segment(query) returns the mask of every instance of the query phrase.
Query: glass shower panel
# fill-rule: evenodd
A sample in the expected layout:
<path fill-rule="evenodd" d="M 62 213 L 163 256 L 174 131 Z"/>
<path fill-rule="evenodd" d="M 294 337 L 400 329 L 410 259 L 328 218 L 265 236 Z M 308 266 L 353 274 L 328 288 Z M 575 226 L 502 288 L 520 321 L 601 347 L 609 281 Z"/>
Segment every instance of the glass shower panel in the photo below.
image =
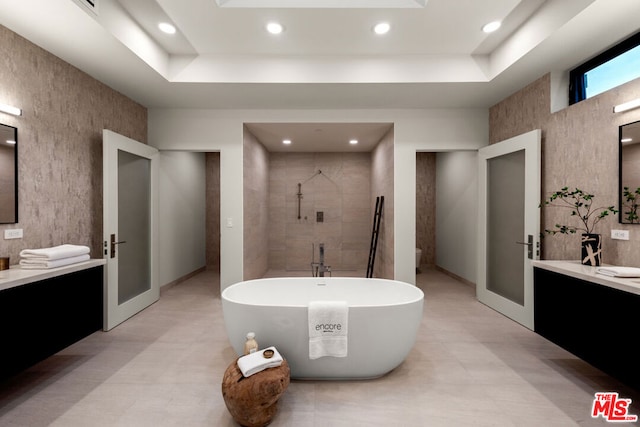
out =
<path fill-rule="evenodd" d="M 524 238 L 524 215 L 525 151 L 522 150 L 488 160 L 488 183 L 487 187 L 488 195 L 488 211 L 487 276 L 487 289 L 520 305 L 524 305 L 524 252 L 527 248 L 515 242 L 522 242 Z"/>
<path fill-rule="evenodd" d="M 122 242 L 117 245 L 118 269 L 118 301 L 119 305 L 151 289 L 150 223 L 151 205 L 151 160 L 123 151 L 118 150 L 118 232 L 117 241 Z"/>

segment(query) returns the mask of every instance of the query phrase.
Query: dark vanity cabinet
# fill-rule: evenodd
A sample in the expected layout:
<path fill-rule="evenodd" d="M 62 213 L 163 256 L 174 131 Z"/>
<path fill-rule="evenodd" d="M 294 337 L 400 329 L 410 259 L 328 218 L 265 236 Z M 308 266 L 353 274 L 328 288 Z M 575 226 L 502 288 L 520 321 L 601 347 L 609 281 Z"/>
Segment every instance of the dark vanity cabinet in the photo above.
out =
<path fill-rule="evenodd" d="M 640 295 L 545 269 L 534 267 L 535 332 L 555 343 L 577 356 L 626 384 L 640 390 L 640 365 L 636 342 L 636 336 L 640 326 Z"/>
<path fill-rule="evenodd" d="M 103 327 L 103 265 L 93 267 L 67 273 L 0 290 L 0 374 L 0 379 L 4 379 L 52 355 Z"/>

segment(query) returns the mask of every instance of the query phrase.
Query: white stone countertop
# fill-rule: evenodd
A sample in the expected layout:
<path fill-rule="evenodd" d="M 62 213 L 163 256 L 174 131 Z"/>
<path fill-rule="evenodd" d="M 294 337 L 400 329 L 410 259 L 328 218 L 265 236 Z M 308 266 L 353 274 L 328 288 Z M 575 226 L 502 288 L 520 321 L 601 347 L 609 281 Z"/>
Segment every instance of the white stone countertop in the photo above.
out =
<path fill-rule="evenodd" d="M 635 294 L 640 296 L 640 278 L 622 278 L 612 277 L 596 273 L 597 267 L 582 265 L 580 261 L 533 260 L 531 264 L 535 267 L 540 268 L 583 280 Z M 601 265 L 604 267 L 607 265 Z"/>
<path fill-rule="evenodd" d="M 0 271 L 0 291 L 27 284 L 59 276 L 66 274 L 83 270 L 107 264 L 105 259 L 92 259 L 80 263 L 49 269 L 24 269 L 17 265 L 10 266 L 10 269 Z"/>

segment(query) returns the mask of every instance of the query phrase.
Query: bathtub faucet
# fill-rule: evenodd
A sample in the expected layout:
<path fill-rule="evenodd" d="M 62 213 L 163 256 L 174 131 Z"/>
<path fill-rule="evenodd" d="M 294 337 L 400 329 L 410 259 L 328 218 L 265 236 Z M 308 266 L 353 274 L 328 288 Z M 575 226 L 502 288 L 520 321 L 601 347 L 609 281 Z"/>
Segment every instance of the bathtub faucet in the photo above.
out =
<path fill-rule="evenodd" d="M 318 276 L 320 277 L 324 277 L 325 273 L 326 272 L 327 272 L 331 273 L 330 266 L 326 266 L 324 263 L 324 243 L 320 243 L 319 246 L 319 257 Z"/>
<path fill-rule="evenodd" d="M 319 260 L 318 264 L 312 261 L 312 272 L 314 276 L 319 277 L 324 277 L 327 271 L 331 276 L 331 267 L 324 264 L 324 243 L 319 243 Z"/>

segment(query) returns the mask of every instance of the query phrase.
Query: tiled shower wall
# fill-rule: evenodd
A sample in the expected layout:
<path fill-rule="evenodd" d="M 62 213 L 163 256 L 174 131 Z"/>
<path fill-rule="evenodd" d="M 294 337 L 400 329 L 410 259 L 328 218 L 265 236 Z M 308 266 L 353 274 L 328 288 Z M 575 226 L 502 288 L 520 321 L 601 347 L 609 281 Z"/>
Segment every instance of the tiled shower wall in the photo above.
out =
<path fill-rule="evenodd" d="M 269 172 L 269 269 L 311 271 L 311 260 L 319 261 L 319 244 L 323 242 L 325 249 L 325 264 L 331 266 L 332 270 L 366 270 L 371 233 L 370 185 L 371 171 L 370 153 L 270 153 Z M 297 195 L 299 182 L 302 199 Z M 298 201 L 300 215 L 298 219 Z M 317 215 L 322 215 L 321 222 Z"/>
<path fill-rule="evenodd" d="M 105 128 L 144 143 L 147 139 L 147 109 L 4 27 L 0 25 L 0 101 L 24 109 L 21 118 L 0 113 L 0 122 L 18 128 L 19 224 L 0 225 L 0 230 L 18 227 L 24 229 L 24 239 L 0 240 L 0 256 L 11 256 L 11 264 L 18 263 L 20 250 L 70 243 L 90 246 L 92 257 L 101 257 L 102 235 L 102 130 Z"/>
<path fill-rule="evenodd" d="M 416 152 L 416 247 L 422 250 L 422 254 L 420 265 L 435 266 L 436 218 L 436 153 Z"/>
<path fill-rule="evenodd" d="M 564 186 L 580 188 L 595 195 L 597 205 L 618 205 L 618 130 L 620 125 L 640 120 L 640 109 L 616 114 L 612 111 L 614 106 L 640 97 L 640 78 L 554 113 L 550 112 L 551 98 L 551 76 L 546 75 L 494 106 L 490 110 L 490 143 L 495 143 L 535 129 L 542 129 L 542 197 L 547 197 Z M 603 235 L 603 262 L 618 265 L 640 267 L 640 225 L 619 224 L 617 217 L 610 217 L 598 224 L 596 232 Z M 580 258 L 580 235 L 566 235 L 546 236 L 543 240 L 543 259 L 576 260 Z M 542 228 L 552 228 L 554 224 L 573 224 L 569 209 L 544 208 L 542 212 Z M 630 230 L 630 241 L 611 240 L 610 229 Z"/>

